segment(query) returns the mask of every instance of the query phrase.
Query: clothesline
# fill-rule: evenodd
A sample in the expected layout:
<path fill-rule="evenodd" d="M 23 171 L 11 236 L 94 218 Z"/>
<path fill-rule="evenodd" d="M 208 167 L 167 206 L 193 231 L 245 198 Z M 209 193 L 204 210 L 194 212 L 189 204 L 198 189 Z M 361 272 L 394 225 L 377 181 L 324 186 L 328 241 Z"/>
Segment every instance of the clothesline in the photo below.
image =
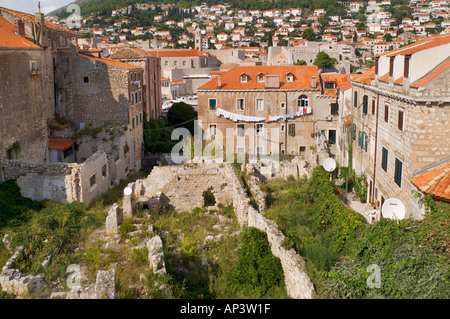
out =
<path fill-rule="evenodd" d="M 217 107 L 217 115 L 218 117 L 222 116 L 235 122 L 239 121 L 244 122 L 272 122 L 280 120 L 292 119 L 304 115 L 311 114 L 313 108 L 309 107 L 299 107 L 299 111 L 292 113 L 283 115 L 262 117 L 248 116 L 240 114 L 233 113 L 222 109 Z"/>

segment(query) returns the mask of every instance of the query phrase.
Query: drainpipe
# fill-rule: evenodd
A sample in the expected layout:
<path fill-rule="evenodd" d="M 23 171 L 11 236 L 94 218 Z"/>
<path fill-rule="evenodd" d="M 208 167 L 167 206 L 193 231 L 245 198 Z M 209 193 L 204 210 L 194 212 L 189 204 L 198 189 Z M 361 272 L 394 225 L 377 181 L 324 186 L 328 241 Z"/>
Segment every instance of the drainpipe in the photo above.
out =
<path fill-rule="evenodd" d="M 373 182 L 372 194 L 371 195 L 372 200 L 374 200 L 375 190 L 376 169 L 376 162 L 377 156 L 376 158 L 377 150 L 378 131 L 378 126 L 379 108 L 379 92 L 377 92 L 377 103 L 376 122 L 375 141 L 374 160 Z"/>

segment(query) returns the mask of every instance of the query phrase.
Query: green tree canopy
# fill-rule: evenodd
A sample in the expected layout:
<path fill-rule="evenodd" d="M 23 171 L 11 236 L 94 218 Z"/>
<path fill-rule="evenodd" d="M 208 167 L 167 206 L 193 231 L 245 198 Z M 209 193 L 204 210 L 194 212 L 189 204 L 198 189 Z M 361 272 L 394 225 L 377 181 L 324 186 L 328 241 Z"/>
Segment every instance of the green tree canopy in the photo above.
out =
<path fill-rule="evenodd" d="M 316 57 L 313 63 L 313 65 L 316 65 L 319 69 L 330 68 L 331 67 L 338 62 L 335 58 L 330 57 L 326 52 L 319 52 Z"/>
<path fill-rule="evenodd" d="M 194 133 L 194 125 L 195 127 L 194 119 L 196 119 L 198 115 L 194 108 L 190 105 L 186 103 L 182 102 L 178 102 L 173 104 L 169 110 L 167 115 L 167 119 L 170 126 L 184 127 L 188 129 L 193 136 Z"/>
<path fill-rule="evenodd" d="M 309 29 L 304 30 L 302 34 L 303 39 L 311 41 L 314 41 L 316 38 L 316 36 L 312 28 L 307 28 Z"/>

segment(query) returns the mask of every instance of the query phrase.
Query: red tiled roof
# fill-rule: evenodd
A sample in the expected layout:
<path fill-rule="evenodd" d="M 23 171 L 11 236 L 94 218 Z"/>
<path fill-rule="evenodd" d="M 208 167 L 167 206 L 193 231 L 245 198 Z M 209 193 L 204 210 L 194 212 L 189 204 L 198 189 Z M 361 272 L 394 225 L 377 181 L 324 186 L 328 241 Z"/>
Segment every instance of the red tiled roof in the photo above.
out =
<path fill-rule="evenodd" d="M 191 49 L 189 50 L 163 50 L 151 51 L 147 52 L 152 56 L 165 57 L 178 57 L 199 56 L 204 56 L 201 52 L 195 49 Z"/>
<path fill-rule="evenodd" d="M 442 163 L 427 169 L 417 174 L 411 178 L 411 182 L 421 190 L 424 193 L 431 195 L 437 199 L 445 201 L 450 203 L 450 160 L 447 160 Z"/>
<path fill-rule="evenodd" d="M 417 52 L 423 50 L 450 43 L 450 35 L 441 35 L 437 36 L 424 38 L 419 38 L 416 42 L 406 46 L 393 50 L 382 53 L 375 56 L 376 57 L 384 56 L 385 55 L 389 57 L 395 56 L 400 54 L 403 55 L 409 55 Z"/>
<path fill-rule="evenodd" d="M 23 37 L 20 36 L 15 33 L 15 26 L 3 17 L 0 14 L 0 48 L 12 48 L 39 49 L 40 47 L 32 42 Z"/>
<path fill-rule="evenodd" d="M 29 14 L 22 12 L 9 9 L 1 7 L 1 11 L 5 11 L 10 13 L 13 14 L 19 18 L 21 18 L 30 22 L 34 22 L 35 20 L 35 15 Z M 78 35 L 78 33 L 62 27 L 45 20 L 45 25 L 49 28 L 50 28 L 62 31 L 68 32 L 74 35 Z"/>
<path fill-rule="evenodd" d="M 139 70 L 143 68 L 131 64 L 125 63 L 111 59 L 107 58 L 100 58 L 80 53 L 77 54 L 81 57 L 88 59 L 97 61 L 103 63 L 120 68 L 130 70 Z"/>
<path fill-rule="evenodd" d="M 316 88 L 320 89 L 320 83 L 318 74 L 318 70 L 316 66 L 237 66 L 220 74 L 221 82 L 221 89 L 226 90 L 241 90 L 264 89 L 264 82 L 257 82 L 257 75 L 261 73 L 265 75 L 279 75 L 280 83 L 280 89 L 284 90 L 293 89 L 311 89 L 311 76 L 316 76 Z M 200 90 L 212 90 L 217 89 L 218 76 L 198 88 Z M 291 72 L 294 76 L 294 82 L 286 82 L 285 75 Z M 244 72 L 248 77 L 247 83 L 240 83 L 240 76 Z"/>
<path fill-rule="evenodd" d="M 342 91 L 345 91 L 351 88 L 352 86 L 351 82 L 346 82 L 339 85 L 339 86 Z"/>
<path fill-rule="evenodd" d="M 54 149 L 65 150 L 75 144 L 75 140 L 71 139 L 49 139 L 48 148 L 50 149 Z"/>
<path fill-rule="evenodd" d="M 348 74 L 339 74 L 327 73 L 323 73 L 319 76 L 322 78 L 323 82 L 334 82 L 335 84 L 336 89 L 330 90 L 324 90 L 324 95 L 336 95 L 337 93 L 337 88 L 340 84 L 345 83 L 350 81 L 350 75 Z"/>
<path fill-rule="evenodd" d="M 448 59 L 442 63 L 428 73 L 424 76 L 410 85 L 411 87 L 415 87 L 416 88 L 421 86 L 427 83 L 446 70 L 450 67 L 450 58 L 446 58 Z"/>
<path fill-rule="evenodd" d="M 375 76 L 375 67 L 373 67 L 361 74 L 352 74 L 351 77 L 352 81 L 360 83 L 365 83 L 370 84 L 370 82 Z"/>

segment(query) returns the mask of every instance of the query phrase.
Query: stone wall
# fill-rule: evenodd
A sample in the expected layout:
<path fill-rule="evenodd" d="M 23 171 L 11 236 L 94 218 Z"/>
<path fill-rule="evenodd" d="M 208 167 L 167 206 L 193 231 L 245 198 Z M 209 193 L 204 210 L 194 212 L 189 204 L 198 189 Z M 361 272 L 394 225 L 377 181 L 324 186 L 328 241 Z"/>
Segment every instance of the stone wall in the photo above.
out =
<path fill-rule="evenodd" d="M 17 295 L 25 293 L 26 294 L 32 293 L 38 289 L 44 281 L 42 275 L 33 276 L 31 275 L 23 276 L 21 272 L 17 269 L 14 269 L 15 260 L 23 253 L 24 248 L 20 246 L 13 255 L 6 263 L 1 272 L 0 277 L 0 286 L 2 291 L 13 294 Z"/>
<path fill-rule="evenodd" d="M 251 206 L 249 200 L 245 195 L 240 183 L 230 164 L 226 164 L 226 177 L 231 181 L 233 193 L 233 204 L 238 221 L 241 226 L 255 227 L 263 231 L 267 234 L 269 243 L 273 254 L 280 259 L 282 266 L 285 278 L 286 289 L 289 296 L 296 299 L 311 299 L 314 295 L 314 288 L 310 279 L 304 271 L 305 263 L 303 259 L 297 254 L 293 248 L 286 250 L 281 244 L 285 237 L 278 229 L 276 223 L 266 218 Z"/>
<path fill-rule="evenodd" d="M 105 152 L 99 151 L 90 156 L 85 162 L 79 164 L 73 163 L 69 164 L 65 163 L 40 163 L 36 164 L 24 163 L 20 161 L 3 161 L 3 171 L 6 179 L 15 179 L 21 190 L 21 195 L 34 200 L 41 200 L 48 199 L 60 202 L 66 201 L 71 202 L 76 201 L 87 202 L 93 199 L 109 189 L 111 185 L 111 181 L 108 168 L 108 160 Z"/>
<path fill-rule="evenodd" d="M 230 163 L 202 163 L 200 164 L 189 164 L 177 166 L 154 167 L 151 174 L 144 181 L 138 181 L 133 185 L 133 195 L 136 196 L 138 202 L 145 202 L 152 198 L 159 196 L 161 201 L 165 200 L 178 211 L 188 211 L 194 208 L 203 206 L 203 190 L 211 189 L 216 199 L 216 203 L 233 204 L 239 225 L 243 227 L 255 227 L 267 233 L 270 246 L 273 254 L 280 259 L 284 273 L 287 291 L 290 297 L 298 299 L 308 299 L 313 298 L 314 292 L 313 284 L 304 271 L 304 261 L 293 249 L 287 250 L 282 247 L 281 243 L 285 237 L 278 229 L 277 225 L 272 221 L 267 219 L 250 205 L 250 201 L 246 195 Z"/>

